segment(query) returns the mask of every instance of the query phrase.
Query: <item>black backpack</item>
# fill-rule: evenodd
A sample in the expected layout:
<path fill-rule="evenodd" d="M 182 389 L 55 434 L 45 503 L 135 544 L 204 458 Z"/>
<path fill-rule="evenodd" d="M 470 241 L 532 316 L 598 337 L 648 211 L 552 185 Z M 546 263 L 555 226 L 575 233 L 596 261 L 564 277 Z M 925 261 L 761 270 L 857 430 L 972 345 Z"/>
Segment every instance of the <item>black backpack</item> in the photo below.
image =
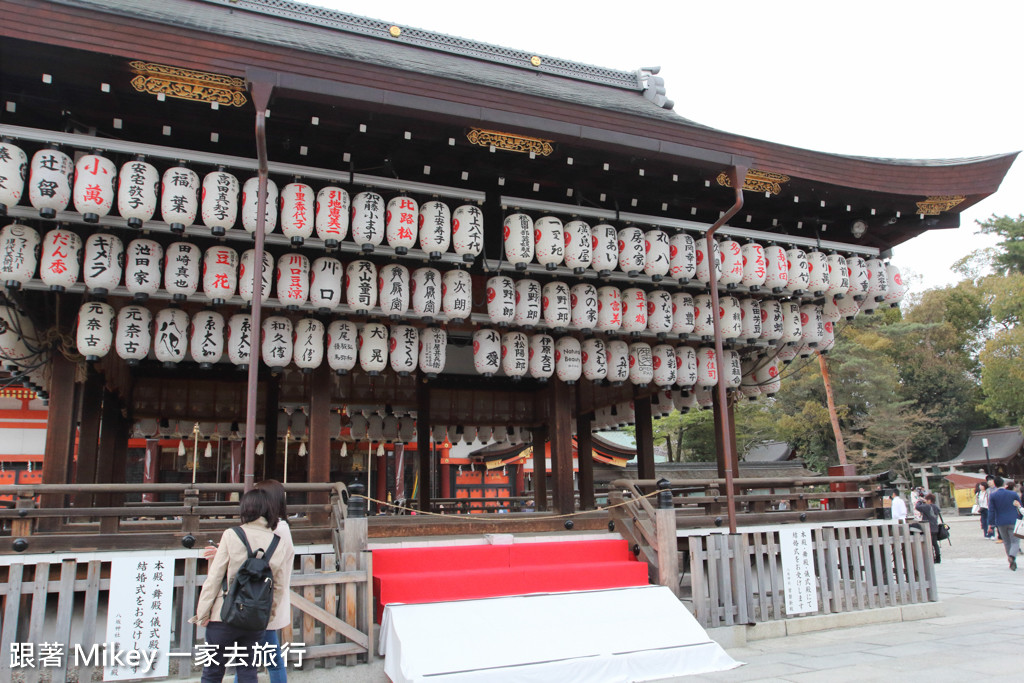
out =
<path fill-rule="evenodd" d="M 221 612 L 221 622 L 246 631 L 264 631 L 269 622 L 273 607 L 274 584 L 270 561 L 280 539 L 276 534 L 267 550 L 259 549 L 255 552 L 251 549 L 244 532 L 239 526 L 233 529 L 245 547 L 248 557 L 242 563 L 228 588 L 226 574 L 223 583 L 224 597 Z"/>

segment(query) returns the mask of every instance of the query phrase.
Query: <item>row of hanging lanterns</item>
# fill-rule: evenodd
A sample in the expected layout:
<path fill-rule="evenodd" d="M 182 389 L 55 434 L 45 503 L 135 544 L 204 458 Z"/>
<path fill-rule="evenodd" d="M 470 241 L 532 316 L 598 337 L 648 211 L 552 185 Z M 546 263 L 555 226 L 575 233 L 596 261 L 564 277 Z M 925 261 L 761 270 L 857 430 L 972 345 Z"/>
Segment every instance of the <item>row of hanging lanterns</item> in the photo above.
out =
<path fill-rule="evenodd" d="M 348 440 L 359 442 L 366 441 L 381 443 L 413 443 L 417 440 L 416 419 L 411 415 L 400 415 L 371 413 L 367 415 L 357 413 L 350 416 Z"/>
<path fill-rule="evenodd" d="M 127 305 L 117 311 L 105 301 L 87 301 L 80 307 L 76 332 L 77 350 L 90 361 L 97 361 L 114 349 L 119 357 L 134 365 L 148 357 L 151 350 L 157 360 L 171 366 L 190 359 L 206 369 L 222 361 L 226 352 L 229 362 L 237 366 L 247 365 L 252 351 L 253 337 L 250 314 L 238 312 L 226 321 L 221 313 L 206 308 L 190 316 L 184 310 L 172 307 L 159 310 L 155 315 L 142 305 Z M 389 367 L 400 375 L 407 375 L 419 369 L 430 378 L 444 371 L 447 349 L 447 334 L 436 326 L 420 329 L 407 325 L 394 325 L 389 329 L 383 324 L 371 322 L 360 325 L 346 320 L 335 320 L 328 324 L 313 318 L 304 318 L 294 323 L 285 316 L 269 316 L 262 321 L 260 352 L 263 362 L 273 370 L 293 365 L 307 373 L 321 365 L 325 358 L 332 370 L 342 375 L 353 370 L 357 363 L 367 374 L 376 375 Z"/>
<path fill-rule="evenodd" d="M 447 443 L 454 445 L 461 443 L 471 445 L 478 442 L 483 445 L 494 442 L 506 442 L 513 445 L 532 442 L 532 435 L 528 427 L 507 425 L 431 425 L 431 438 L 436 444 Z"/>
<path fill-rule="evenodd" d="M 258 177 L 252 177 L 242 183 L 222 166 L 201 178 L 182 161 L 161 173 L 140 154 L 119 167 L 98 151 L 83 155 L 75 162 L 55 144 L 36 152 L 29 163 L 25 151 L 6 141 L 0 144 L 0 175 L 8 180 L 0 186 L 0 208 L 3 212 L 21 202 L 27 180 L 29 202 L 44 218 L 52 218 L 72 204 L 85 223 L 95 223 L 115 209 L 132 227 L 139 228 L 153 219 L 159 206 L 161 219 L 177 234 L 199 221 L 219 237 L 238 224 L 249 233 L 255 232 L 259 215 L 257 204 Z M 417 244 L 435 260 L 451 248 L 466 261 L 475 260 L 483 248 L 483 215 L 479 207 L 468 203 L 452 211 L 446 203 L 431 199 L 420 206 L 414 198 L 403 195 L 387 200 L 373 191 L 358 192 L 351 200 L 346 189 L 331 184 L 316 190 L 297 179 L 278 190 L 277 184 L 268 178 L 264 231 L 270 235 L 280 222 L 281 232 L 297 246 L 315 234 L 332 250 L 348 237 L 366 252 L 385 242 L 402 255 Z"/>

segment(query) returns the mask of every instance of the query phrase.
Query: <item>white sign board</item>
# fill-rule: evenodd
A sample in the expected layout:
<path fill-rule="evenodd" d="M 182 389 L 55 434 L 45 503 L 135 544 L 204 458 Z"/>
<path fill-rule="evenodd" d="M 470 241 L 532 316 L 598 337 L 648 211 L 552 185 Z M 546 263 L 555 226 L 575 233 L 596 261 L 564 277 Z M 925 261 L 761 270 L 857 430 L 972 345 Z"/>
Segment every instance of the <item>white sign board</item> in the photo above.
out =
<path fill-rule="evenodd" d="M 166 677 L 168 673 L 174 570 L 174 558 L 142 556 L 138 557 L 113 559 L 111 565 L 106 642 L 100 647 L 103 655 L 104 681 L 122 681 Z"/>
<path fill-rule="evenodd" d="M 814 569 L 812 534 L 810 529 L 781 529 L 779 533 L 784 583 L 785 607 L 787 615 L 818 612 L 817 584 Z"/>

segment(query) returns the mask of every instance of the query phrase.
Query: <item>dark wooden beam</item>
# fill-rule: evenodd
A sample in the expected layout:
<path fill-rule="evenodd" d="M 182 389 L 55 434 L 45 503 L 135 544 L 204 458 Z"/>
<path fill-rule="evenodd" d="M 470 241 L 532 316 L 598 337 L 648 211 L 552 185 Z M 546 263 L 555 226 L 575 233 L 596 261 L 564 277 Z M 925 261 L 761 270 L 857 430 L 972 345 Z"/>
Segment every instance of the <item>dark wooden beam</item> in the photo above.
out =
<path fill-rule="evenodd" d="M 550 401 L 551 449 L 553 488 L 553 501 L 555 510 L 560 514 L 572 513 L 575 509 L 575 499 L 573 483 L 572 446 L 572 414 L 575 403 L 575 387 L 559 380 L 553 380 L 549 393 Z"/>
<path fill-rule="evenodd" d="M 99 444 L 100 423 L 103 389 L 103 377 L 90 366 L 87 371 L 87 376 L 81 392 L 78 449 L 75 472 L 75 483 L 90 484 L 95 483 Z M 91 494 L 76 494 L 73 498 L 74 507 L 90 507 L 95 503 Z"/>
<path fill-rule="evenodd" d="M 533 483 L 535 499 L 535 511 L 547 511 L 547 480 L 546 445 L 548 438 L 548 428 L 545 424 L 531 428 L 533 455 Z"/>
<path fill-rule="evenodd" d="M 724 445 L 721 441 L 721 422 L 723 410 L 728 412 L 730 424 L 734 426 L 733 413 L 733 407 L 731 403 L 723 407 L 718 399 L 717 392 L 712 392 L 713 400 L 713 409 L 716 439 L 716 449 L 717 473 L 719 478 L 724 478 L 726 469 L 725 450 Z M 735 433 L 734 429 L 727 435 L 732 447 L 730 451 L 732 455 L 731 469 L 734 474 L 739 471 L 738 456 L 736 448 Z M 741 490 L 737 487 L 735 492 L 738 494 Z"/>
<path fill-rule="evenodd" d="M 284 479 L 277 475 L 277 460 L 276 456 L 278 436 L 278 423 L 280 388 L 280 376 L 272 376 L 263 383 L 265 394 L 265 410 L 264 414 L 265 432 L 262 472 L 260 479 L 273 478 Z"/>
<path fill-rule="evenodd" d="M 75 382 L 76 364 L 66 358 L 60 351 L 51 354 L 50 401 L 48 411 L 42 475 L 43 484 L 70 484 L 70 478 L 75 431 L 76 403 L 76 387 Z M 58 494 L 41 495 L 40 503 L 41 507 L 64 507 L 63 496 Z"/>
<path fill-rule="evenodd" d="M 578 413 L 576 417 L 578 476 L 578 485 L 581 510 L 593 510 L 596 506 L 594 483 L 593 446 L 593 437 L 592 433 L 593 419 L 593 414 L 582 414 Z"/>
<path fill-rule="evenodd" d="M 421 377 L 417 387 L 417 454 L 419 466 L 419 483 L 418 498 L 419 510 L 429 511 L 432 494 L 432 485 L 434 469 L 434 460 L 431 456 L 430 446 L 431 430 L 430 390 L 432 386 Z"/>
<path fill-rule="evenodd" d="M 655 479 L 655 470 L 653 440 L 653 428 L 650 395 L 634 398 L 636 433 L 638 472 L 638 479 Z"/>
<path fill-rule="evenodd" d="M 325 483 L 330 481 L 331 434 L 329 425 L 330 421 L 331 395 L 333 373 L 328 363 L 324 363 L 313 371 L 310 391 L 309 414 L 310 422 L 310 443 L 308 469 L 308 482 Z M 329 502 L 329 495 L 325 493 L 308 493 L 309 504 L 325 504 Z M 318 525 L 326 522 L 326 513 L 315 513 L 311 522 Z"/>

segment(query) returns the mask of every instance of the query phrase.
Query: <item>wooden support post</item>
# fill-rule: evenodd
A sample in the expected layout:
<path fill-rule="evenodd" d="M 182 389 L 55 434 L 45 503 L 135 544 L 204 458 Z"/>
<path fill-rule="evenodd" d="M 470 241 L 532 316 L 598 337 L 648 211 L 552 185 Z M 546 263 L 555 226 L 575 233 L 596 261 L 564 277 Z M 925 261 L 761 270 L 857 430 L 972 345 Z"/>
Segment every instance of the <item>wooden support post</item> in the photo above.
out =
<path fill-rule="evenodd" d="M 719 478 L 726 478 L 725 444 L 721 443 L 721 426 L 723 411 L 727 414 L 729 424 L 734 426 L 733 413 L 733 406 L 730 404 L 723 406 L 720 403 L 717 392 L 712 392 L 714 417 L 716 432 L 717 471 Z M 731 463 L 728 464 L 734 476 L 739 475 L 738 459 L 735 440 L 735 430 L 730 430 L 728 437 L 731 443 L 731 447 L 728 452 L 731 453 Z M 738 488 L 734 493 L 739 493 Z"/>
<path fill-rule="evenodd" d="M 827 406 L 829 414 L 830 420 L 836 443 L 838 459 L 841 466 L 848 465 L 844 440 L 840 427 L 839 420 L 836 408 L 829 374 L 825 356 L 820 352 L 816 352 L 818 359 L 826 394 Z"/>
<path fill-rule="evenodd" d="M 547 426 L 542 425 L 531 428 L 533 456 L 533 482 L 535 502 L 535 511 L 547 511 L 547 467 L 546 444 L 548 437 L 548 431 Z"/>
<path fill-rule="evenodd" d="M 636 432 L 638 475 L 638 479 L 652 479 L 656 477 L 655 470 L 653 440 L 653 428 L 651 402 L 650 395 L 642 397 L 635 397 L 634 401 Z"/>
<path fill-rule="evenodd" d="M 330 477 L 331 437 L 329 424 L 330 420 L 331 394 L 333 373 L 328 364 L 323 363 L 313 371 L 309 405 L 310 415 L 309 462 L 308 480 L 311 483 L 329 483 Z M 310 504 L 326 506 L 329 502 L 329 493 L 310 493 L 308 499 Z M 310 515 L 311 523 L 318 526 L 327 523 L 328 515 L 326 508 L 323 512 L 315 512 Z"/>
<path fill-rule="evenodd" d="M 48 412 L 42 471 L 42 483 L 47 484 L 69 484 L 75 431 L 76 398 L 75 389 L 75 379 L 76 365 L 59 352 L 51 353 L 50 403 Z M 45 494 L 40 497 L 40 507 L 64 507 L 64 496 L 60 494 Z M 58 519 L 46 520 L 56 526 Z M 39 524 L 41 528 L 51 524 Z"/>
<path fill-rule="evenodd" d="M 129 435 L 131 421 L 121 415 L 121 400 L 115 399 L 116 410 L 113 424 L 114 428 L 112 449 L 110 456 L 110 463 L 111 472 L 110 483 L 121 484 L 126 483 L 127 458 Z M 100 532 L 106 534 L 117 533 L 120 521 L 120 517 L 112 516 L 101 519 Z M 125 502 L 125 497 L 123 493 L 110 494 L 110 505 L 116 507 L 123 506 Z"/>
<path fill-rule="evenodd" d="M 78 447 L 75 472 L 75 482 L 81 484 L 93 484 L 95 480 L 99 448 L 100 423 L 103 389 L 103 377 L 90 366 L 81 393 Z M 80 493 L 73 496 L 73 505 L 80 508 L 94 505 L 93 495 Z"/>
<path fill-rule="evenodd" d="M 103 390 L 99 448 L 94 484 L 105 484 L 114 483 L 113 464 L 114 460 L 113 455 L 115 448 L 115 438 L 120 420 L 120 403 L 116 395 L 108 390 Z M 101 507 L 108 507 L 112 505 L 112 498 L 110 493 L 96 495 L 95 505 Z"/>
<path fill-rule="evenodd" d="M 146 451 L 143 466 L 143 484 L 153 484 L 158 483 L 159 464 L 161 451 L 159 438 L 146 439 Z M 157 494 L 153 493 L 142 493 L 142 501 L 146 503 L 152 503 L 157 501 Z"/>
<path fill-rule="evenodd" d="M 590 510 L 595 509 L 596 505 L 594 485 L 592 414 L 583 415 L 578 413 L 576 418 L 577 440 L 578 484 L 581 510 Z"/>
<path fill-rule="evenodd" d="M 432 493 L 432 485 L 435 463 L 431 453 L 430 445 L 432 425 L 430 411 L 430 388 L 425 377 L 420 377 L 417 387 L 417 442 L 416 446 L 419 472 L 418 506 L 421 511 L 430 511 Z M 442 469 L 447 473 L 447 466 Z M 441 497 L 446 497 L 443 491 Z"/>
<path fill-rule="evenodd" d="M 265 432 L 262 474 L 258 479 L 275 478 L 282 480 L 281 476 L 277 475 L 277 460 L 276 456 L 278 437 L 279 396 L 280 392 L 279 377 L 270 376 L 264 381 L 265 395 L 265 410 L 264 414 Z"/>
<path fill-rule="evenodd" d="M 575 496 L 573 482 L 572 441 L 572 412 L 575 405 L 574 387 L 559 380 L 552 380 L 550 391 L 551 454 L 553 481 L 553 507 L 560 515 L 575 512 Z"/>
<path fill-rule="evenodd" d="M 679 558 L 675 509 L 671 504 L 666 508 L 659 507 L 656 511 L 656 531 L 658 566 L 658 583 L 669 588 L 678 598 L 679 594 Z"/>

